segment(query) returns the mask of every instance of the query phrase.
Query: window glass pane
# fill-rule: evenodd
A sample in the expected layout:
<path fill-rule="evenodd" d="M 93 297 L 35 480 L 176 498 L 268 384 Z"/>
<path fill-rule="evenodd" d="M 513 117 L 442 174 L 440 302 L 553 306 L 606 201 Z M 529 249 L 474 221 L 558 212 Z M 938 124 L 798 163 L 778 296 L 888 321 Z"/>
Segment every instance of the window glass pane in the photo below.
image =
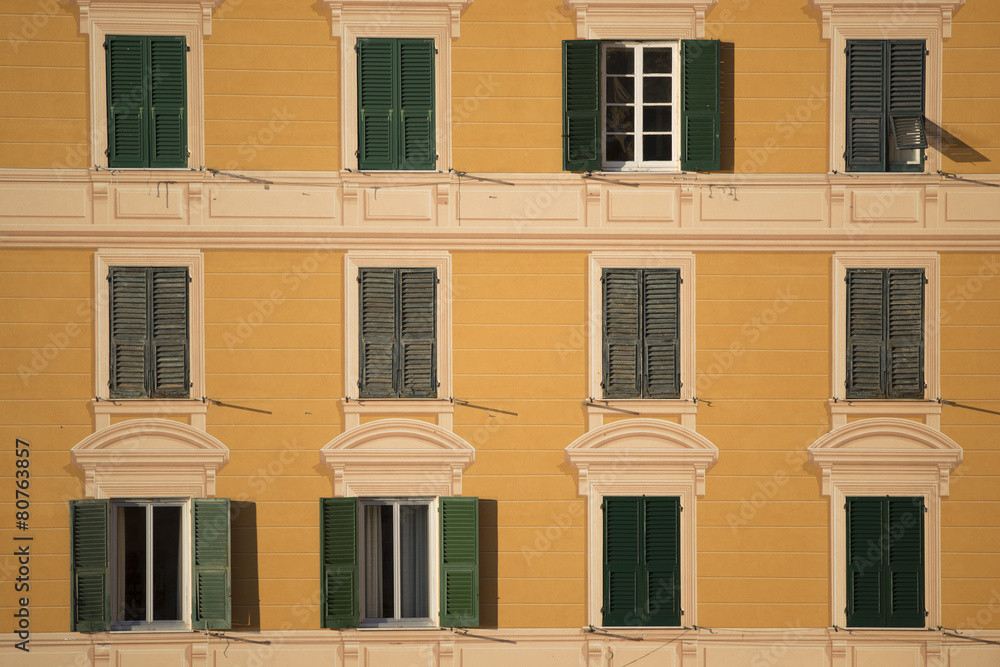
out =
<path fill-rule="evenodd" d="M 667 132 L 671 131 L 672 117 L 672 106 L 643 106 L 643 130 L 646 132 Z"/>
<path fill-rule="evenodd" d="M 428 505 L 400 505 L 400 556 L 401 618 L 423 618 L 429 616 L 428 586 L 428 546 L 427 541 Z"/>
<path fill-rule="evenodd" d="M 617 104 L 630 103 L 634 101 L 634 85 L 635 79 L 631 77 L 624 77 L 610 76 L 605 80 L 607 81 L 606 92 L 606 102 L 609 104 Z"/>
<path fill-rule="evenodd" d="M 634 138 L 632 135 L 618 134 L 608 134 L 606 137 L 605 156 L 607 161 L 613 162 L 630 161 L 634 159 Z"/>
<path fill-rule="evenodd" d="M 667 47 L 648 47 L 643 49 L 643 72 L 647 74 L 650 73 L 671 73 L 672 63 L 671 48 Z"/>
<path fill-rule="evenodd" d="M 672 102 L 672 77 L 653 76 L 653 77 L 643 77 L 643 103 Z"/>
<path fill-rule="evenodd" d="M 644 160 L 653 161 L 668 161 L 672 159 L 672 144 L 671 135 L 643 135 L 643 154 Z"/>
<path fill-rule="evenodd" d="M 153 620 L 180 620 L 181 603 L 180 598 L 181 591 L 180 576 L 181 542 L 181 508 L 177 506 L 153 506 L 153 513 Z"/>
<path fill-rule="evenodd" d="M 146 507 L 126 506 L 119 507 L 118 518 L 118 606 L 117 619 L 124 621 L 146 621 Z"/>
<path fill-rule="evenodd" d="M 366 505 L 364 509 L 365 551 L 365 602 L 366 616 L 370 618 L 394 618 L 393 545 L 393 522 L 392 517 L 393 507 L 389 505 Z"/>
<path fill-rule="evenodd" d="M 629 47 L 619 46 L 609 46 L 606 50 L 606 65 L 605 70 L 607 74 L 633 74 L 634 68 L 634 58 L 633 49 Z"/>
<path fill-rule="evenodd" d="M 607 131 L 611 133 L 629 133 L 634 131 L 634 117 L 635 111 L 634 107 L 614 106 L 609 106 L 606 110 L 606 119 Z"/>

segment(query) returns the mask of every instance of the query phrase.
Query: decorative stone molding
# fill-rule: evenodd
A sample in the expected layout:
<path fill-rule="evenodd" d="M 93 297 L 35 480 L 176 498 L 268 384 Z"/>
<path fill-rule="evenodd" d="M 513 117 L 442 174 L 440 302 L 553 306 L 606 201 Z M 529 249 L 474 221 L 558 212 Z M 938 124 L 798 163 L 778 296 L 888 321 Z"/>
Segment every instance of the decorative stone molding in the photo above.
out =
<path fill-rule="evenodd" d="M 92 16 L 101 17 L 105 14 L 112 15 L 124 15 L 128 13 L 144 11 L 150 12 L 157 11 L 166 13 L 187 12 L 195 11 L 200 14 L 203 35 L 211 35 L 211 25 L 212 11 L 224 2 L 224 0 L 72 0 L 79 6 L 80 34 L 90 34 L 92 20 Z"/>
<path fill-rule="evenodd" d="M 963 6 L 966 0 L 809 0 L 813 5 L 822 12 L 822 38 L 830 39 L 834 25 L 847 23 L 890 25 L 896 27 L 901 25 L 934 24 L 940 28 L 944 40 L 951 37 L 952 14 Z"/>
<path fill-rule="evenodd" d="M 331 32 L 333 37 L 340 37 L 343 17 L 347 16 L 348 20 L 352 20 L 354 15 L 368 15 L 370 19 L 384 24 L 392 15 L 398 19 L 400 14 L 416 19 L 425 19 L 447 20 L 452 39 L 460 36 L 460 14 L 475 0 L 394 0 L 390 2 L 383 0 L 320 0 L 331 12 Z"/>
<path fill-rule="evenodd" d="M 79 442 L 70 452 L 72 462 L 85 471 L 85 498 L 153 497 L 209 497 L 215 495 L 216 471 L 228 462 L 229 450 L 222 442 L 203 431 L 182 423 L 164 419 L 137 419 L 121 422 L 96 432 Z"/>
<path fill-rule="evenodd" d="M 576 12 L 576 38 L 581 39 L 680 39 L 705 38 L 705 16 L 716 4 L 717 0 L 564 0 L 565 6 Z"/>
<path fill-rule="evenodd" d="M 366 496 L 441 496 L 462 495 L 462 472 L 474 461 L 475 451 L 472 445 L 450 431 L 436 425 L 414 419 L 393 418 L 376 420 L 349 430 L 329 442 L 320 452 L 320 460 L 333 471 L 335 497 Z"/>

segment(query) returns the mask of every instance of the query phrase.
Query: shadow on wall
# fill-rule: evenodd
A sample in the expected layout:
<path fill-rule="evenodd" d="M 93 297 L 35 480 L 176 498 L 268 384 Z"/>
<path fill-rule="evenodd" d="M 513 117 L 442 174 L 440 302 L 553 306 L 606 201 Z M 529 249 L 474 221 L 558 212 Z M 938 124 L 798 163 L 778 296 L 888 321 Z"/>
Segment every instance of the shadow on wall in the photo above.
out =
<path fill-rule="evenodd" d="M 957 163 L 969 163 L 990 162 L 989 158 L 980 153 L 957 137 L 946 130 L 925 118 L 925 128 L 929 145 L 940 145 L 940 151 L 943 156 Z"/>
<path fill-rule="evenodd" d="M 498 529 L 497 500 L 480 499 L 479 504 L 480 586 L 480 627 L 494 629 L 498 628 Z"/>
<path fill-rule="evenodd" d="M 721 113 L 720 142 L 720 172 L 725 173 L 735 173 L 735 129 L 733 112 L 734 96 L 734 66 L 735 54 L 734 43 L 722 41 L 720 45 L 721 49 L 720 75 L 721 79 L 721 93 L 720 97 Z"/>
<path fill-rule="evenodd" d="M 232 630 L 260 632 L 260 616 L 258 574 L 258 549 L 256 504 L 252 502 L 232 502 L 231 507 L 231 534 L 232 608 Z"/>

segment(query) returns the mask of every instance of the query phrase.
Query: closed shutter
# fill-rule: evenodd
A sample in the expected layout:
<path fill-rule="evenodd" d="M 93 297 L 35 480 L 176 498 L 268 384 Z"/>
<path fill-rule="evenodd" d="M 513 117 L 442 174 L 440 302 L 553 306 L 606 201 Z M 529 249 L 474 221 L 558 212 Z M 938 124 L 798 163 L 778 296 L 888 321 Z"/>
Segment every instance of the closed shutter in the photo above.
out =
<path fill-rule="evenodd" d="M 886 542 L 888 546 L 886 562 L 887 627 L 925 627 L 924 601 L 924 564 L 923 559 L 924 527 L 924 506 L 922 497 L 886 498 L 887 509 Z"/>
<path fill-rule="evenodd" d="M 680 603 L 680 559 L 679 546 L 680 524 L 680 505 L 678 497 L 644 497 L 644 542 L 643 547 L 646 602 L 646 614 L 645 625 L 660 626 L 679 626 L 681 614 Z"/>
<path fill-rule="evenodd" d="M 924 123 L 924 96 L 925 42 L 916 40 L 892 40 L 887 43 L 888 55 L 888 110 L 893 140 L 897 149 L 922 149 L 927 147 Z"/>
<path fill-rule="evenodd" d="M 398 287 L 400 296 L 397 317 L 399 324 L 399 361 L 400 375 L 398 379 L 399 395 L 404 398 L 430 398 L 436 396 L 437 389 L 436 370 L 436 269 L 417 268 L 413 269 L 400 269 Z"/>
<path fill-rule="evenodd" d="M 151 342 L 152 398 L 184 398 L 190 395 L 189 370 L 189 276 L 187 267 L 164 267 L 149 269 L 150 296 Z"/>
<path fill-rule="evenodd" d="M 848 171 L 885 171 L 885 118 L 883 113 L 884 103 L 884 42 L 877 40 L 847 40 L 847 112 L 846 167 Z"/>
<path fill-rule="evenodd" d="M 322 498 L 320 504 L 321 591 L 321 619 L 323 628 L 338 628 L 357 627 L 360 622 L 358 532 L 359 502 L 357 498 Z"/>
<path fill-rule="evenodd" d="M 640 394 L 639 378 L 641 366 L 640 328 L 640 289 L 641 269 L 605 269 L 602 274 L 603 290 L 603 376 L 604 398 L 638 398 Z"/>
<path fill-rule="evenodd" d="M 139 398 L 148 396 L 149 392 L 146 371 L 146 360 L 148 341 L 147 271 L 145 267 L 111 267 L 108 274 L 110 307 L 110 373 L 109 388 L 111 398 Z"/>
<path fill-rule="evenodd" d="M 883 395 L 884 339 L 883 269 L 847 269 L 847 369 L 846 398 L 878 398 Z"/>
<path fill-rule="evenodd" d="M 847 518 L 847 625 L 854 627 L 879 627 L 884 624 L 881 595 L 883 567 L 882 518 L 882 503 L 880 498 L 848 498 L 846 510 Z"/>
<path fill-rule="evenodd" d="M 396 39 L 361 38 L 357 40 L 359 101 L 358 137 L 359 170 L 382 170 L 395 168 L 394 157 L 397 152 L 396 146 L 398 138 L 394 130 L 394 85 L 397 78 L 395 63 Z"/>
<path fill-rule="evenodd" d="M 640 590 L 642 573 L 640 559 L 642 548 L 641 530 L 642 522 L 642 497 L 605 497 L 603 504 L 604 514 L 604 579 L 602 624 L 606 626 L 640 625 L 640 605 L 642 601 Z"/>
<path fill-rule="evenodd" d="M 643 272 L 642 318 L 643 334 L 643 397 L 659 399 L 679 397 L 680 387 L 679 358 L 679 290 L 680 277 L 678 269 L 648 269 Z"/>
<path fill-rule="evenodd" d="M 186 42 L 184 37 L 149 37 L 150 76 L 149 93 L 150 106 L 149 123 L 150 127 L 148 153 L 150 167 L 187 167 L 186 74 Z"/>
<path fill-rule="evenodd" d="M 399 124 L 398 131 L 400 150 L 398 169 L 410 169 L 434 170 L 436 162 L 434 104 L 435 100 L 434 69 L 434 41 L 430 39 L 399 39 L 398 43 L 399 55 Z"/>
<path fill-rule="evenodd" d="M 231 618 L 230 511 L 230 501 L 226 498 L 197 498 L 192 500 L 193 546 L 192 593 L 193 600 L 192 627 L 196 629 L 230 629 Z"/>
<path fill-rule="evenodd" d="M 597 40 L 568 40 L 563 42 L 563 167 L 564 171 L 588 171 L 601 169 L 601 43 Z"/>
<path fill-rule="evenodd" d="M 71 630 L 80 632 L 107 631 L 110 626 L 109 560 L 108 545 L 109 523 L 109 500 L 71 500 L 70 507 L 72 596 L 71 601 Z"/>
<path fill-rule="evenodd" d="M 718 171 L 721 167 L 721 43 L 717 40 L 681 40 L 681 169 L 685 171 Z"/>
<path fill-rule="evenodd" d="M 396 335 L 396 269 L 363 268 L 359 270 L 360 308 L 359 318 L 360 326 L 360 366 L 359 395 L 363 398 L 383 398 L 395 396 L 395 364 L 397 340 Z"/>
<path fill-rule="evenodd" d="M 917 269 L 888 269 L 887 274 L 887 347 L 888 353 L 887 366 L 887 396 L 893 398 L 924 398 L 923 364 L 924 354 L 923 330 L 924 326 L 924 271 Z"/>
<path fill-rule="evenodd" d="M 105 40 L 107 84 L 108 126 L 108 149 L 109 167 L 147 167 L 147 92 L 145 84 L 145 52 L 148 42 L 148 38 L 131 36 L 107 36 Z"/>
<path fill-rule="evenodd" d="M 478 497 L 441 497 L 440 502 L 441 560 L 440 565 L 441 597 L 440 627 L 479 627 L 479 553 L 478 530 Z"/>

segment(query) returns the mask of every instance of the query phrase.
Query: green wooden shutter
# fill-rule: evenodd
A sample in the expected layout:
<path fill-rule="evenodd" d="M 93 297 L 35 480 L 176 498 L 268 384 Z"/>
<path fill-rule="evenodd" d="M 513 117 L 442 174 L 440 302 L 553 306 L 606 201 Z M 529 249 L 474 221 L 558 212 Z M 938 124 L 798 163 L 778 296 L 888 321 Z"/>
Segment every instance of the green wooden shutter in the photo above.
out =
<path fill-rule="evenodd" d="M 717 40 L 681 40 L 681 112 L 680 116 L 681 130 L 681 169 L 685 171 L 718 171 L 721 167 L 721 42 Z"/>
<path fill-rule="evenodd" d="M 847 531 L 847 561 L 846 622 L 849 627 L 881 627 L 885 624 L 882 594 L 884 570 L 883 563 L 883 526 L 882 521 L 883 503 L 881 498 L 859 497 L 848 497 L 846 507 Z"/>
<path fill-rule="evenodd" d="M 924 398 L 923 362 L 924 356 L 924 271 L 920 269 L 888 269 L 887 274 L 887 332 L 887 396 L 893 398 Z"/>
<path fill-rule="evenodd" d="M 151 395 L 155 398 L 187 398 L 190 394 L 189 367 L 189 277 L 187 267 L 163 267 L 149 269 L 150 337 L 151 341 L 150 360 L 152 383 Z"/>
<path fill-rule="evenodd" d="M 321 498 L 320 504 L 321 584 L 322 589 L 321 612 L 322 628 L 338 628 L 357 627 L 360 621 L 358 531 L 359 500 L 355 498 Z"/>
<path fill-rule="evenodd" d="M 394 108 L 398 78 L 398 73 L 395 61 L 397 49 L 396 40 L 379 38 L 359 38 L 356 46 L 358 58 L 359 113 L 358 128 L 358 165 L 360 170 L 383 170 L 396 168 L 395 158 L 398 139 L 395 129 Z"/>
<path fill-rule="evenodd" d="M 563 168 L 567 171 L 587 171 L 598 170 L 602 167 L 601 150 L 601 43 L 597 40 L 565 40 L 563 46 Z"/>
<path fill-rule="evenodd" d="M 148 43 L 148 38 L 136 36 L 110 36 L 105 37 L 108 120 L 108 158 L 110 167 L 147 167 L 148 130 L 146 120 L 148 113 L 147 91 L 145 84 L 145 53 Z"/>
<path fill-rule="evenodd" d="M 680 503 L 678 497 L 648 497 L 643 499 L 643 537 L 643 568 L 644 590 L 646 599 L 644 625 L 659 626 L 681 626 L 680 591 Z"/>
<path fill-rule="evenodd" d="M 641 269 L 604 269 L 602 274 L 603 292 L 603 376 L 604 398 L 638 398 L 640 394 L 641 349 L 640 302 Z"/>
<path fill-rule="evenodd" d="M 395 382 L 396 368 L 395 364 L 397 340 L 396 335 L 396 286 L 397 270 L 390 268 L 363 268 L 359 270 L 360 310 L 359 316 L 360 326 L 360 361 L 359 396 L 363 398 L 382 398 L 395 396 L 396 391 Z"/>
<path fill-rule="evenodd" d="M 110 324 L 110 373 L 109 388 L 111 398 L 139 398 L 148 396 L 149 392 L 146 371 L 146 358 L 148 342 L 147 270 L 143 267 L 109 267 Z"/>
<path fill-rule="evenodd" d="M 440 565 L 441 588 L 440 593 L 441 600 L 440 627 L 479 627 L 479 582 L 478 497 L 440 497 L 441 560 Z"/>
<path fill-rule="evenodd" d="M 678 269 L 645 269 L 643 273 L 642 304 L 643 348 L 642 396 L 648 398 L 677 398 L 680 394 L 679 350 L 679 321 L 680 317 L 679 298 L 680 275 Z"/>
<path fill-rule="evenodd" d="M 397 315 L 399 326 L 398 366 L 400 370 L 398 381 L 399 395 L 404 398 L 431 398 L 437 396 L 436 359 L 436 301 L 437 283 L 436 270 L 431 268 L 399 269 L 399 308 Z"/>
<path fill-rule="evenodd" d="M 434 58 L 435 50 L 433 39 L 399 39 L 398 43 L 399 59 L 399 112 L 398 117 L 399 157 L 398 168 L 432 170 L 436 165 Z"/>
<path fill-rule="evenodd" d="M 109 555 L 108 542 L 110 509 L 108 499 L 89 500 L 74 500 L 70 502 L 71 560 L 72 593 L 71 598 L 71 630 L 81 632 L 110 630 L 111 609 L 109 587 Z"/>
<path fill-rule="evenodd" d="M 637 497 L 605 497 L 602 505 L 604 512 L 604 574 L 602 624 L 608 626 L 641 625 L 641 605 L 643 601 L 639 589 L 643 587 L 641 558 L 642 546 L 641 532 L 643 520 L 642 511 L 642 499 Z"/>
<path fill-rule="evenodd" d="M 884 271 L 880 269 L 848 269 L 846 277 L 847 283 L 847 367 L 846 398 L 881 398 L 884 393 L 883 373 L 885 354 L 883 284 Z"/>
<path fill-rule="evenodd" d="M 229 629 L 231 625 L 231 614 L 230 515 L 230 502 L 228 498 L 197 498 L 192 500 L 193 546 L 192 589 L 192 627 L 196 629 Z"/>
<path fill-rule="evenodd" d="M 886 500 L 887 508 L 886 512 L 887 522 L 885 533 L 887 548 L 885 587 L 883 591 L 887 627 L 925 627 L 924 594 L 924 561 L 923 554 L 924 532 L 924 506 L 922 497 L 891 497 Z"/>
<path fill-rule="evenodd" d="M 925 43 L 921 40 L 891 40 L 887 42 L 888 56 L 888 112 L 893 140 L 897 149 L 927 149 L 927 143 L 924 124 L 925 66 Z"/>
<path fill-rule="evenodd" d="M 846 170 L 851 171 L 885 171 L 885 150 L 884 83 L 884 42 L 877 40 L 847 40 L 847 75 Z"/>
<path fill-rule="evenodd" d="M 188 163 L 186 107 L 186 67 L 187 45 L 184 37 L 149 37 L 149 126 L 148 166 L 153 168 L 176 167 L 186 167 Z"/>

